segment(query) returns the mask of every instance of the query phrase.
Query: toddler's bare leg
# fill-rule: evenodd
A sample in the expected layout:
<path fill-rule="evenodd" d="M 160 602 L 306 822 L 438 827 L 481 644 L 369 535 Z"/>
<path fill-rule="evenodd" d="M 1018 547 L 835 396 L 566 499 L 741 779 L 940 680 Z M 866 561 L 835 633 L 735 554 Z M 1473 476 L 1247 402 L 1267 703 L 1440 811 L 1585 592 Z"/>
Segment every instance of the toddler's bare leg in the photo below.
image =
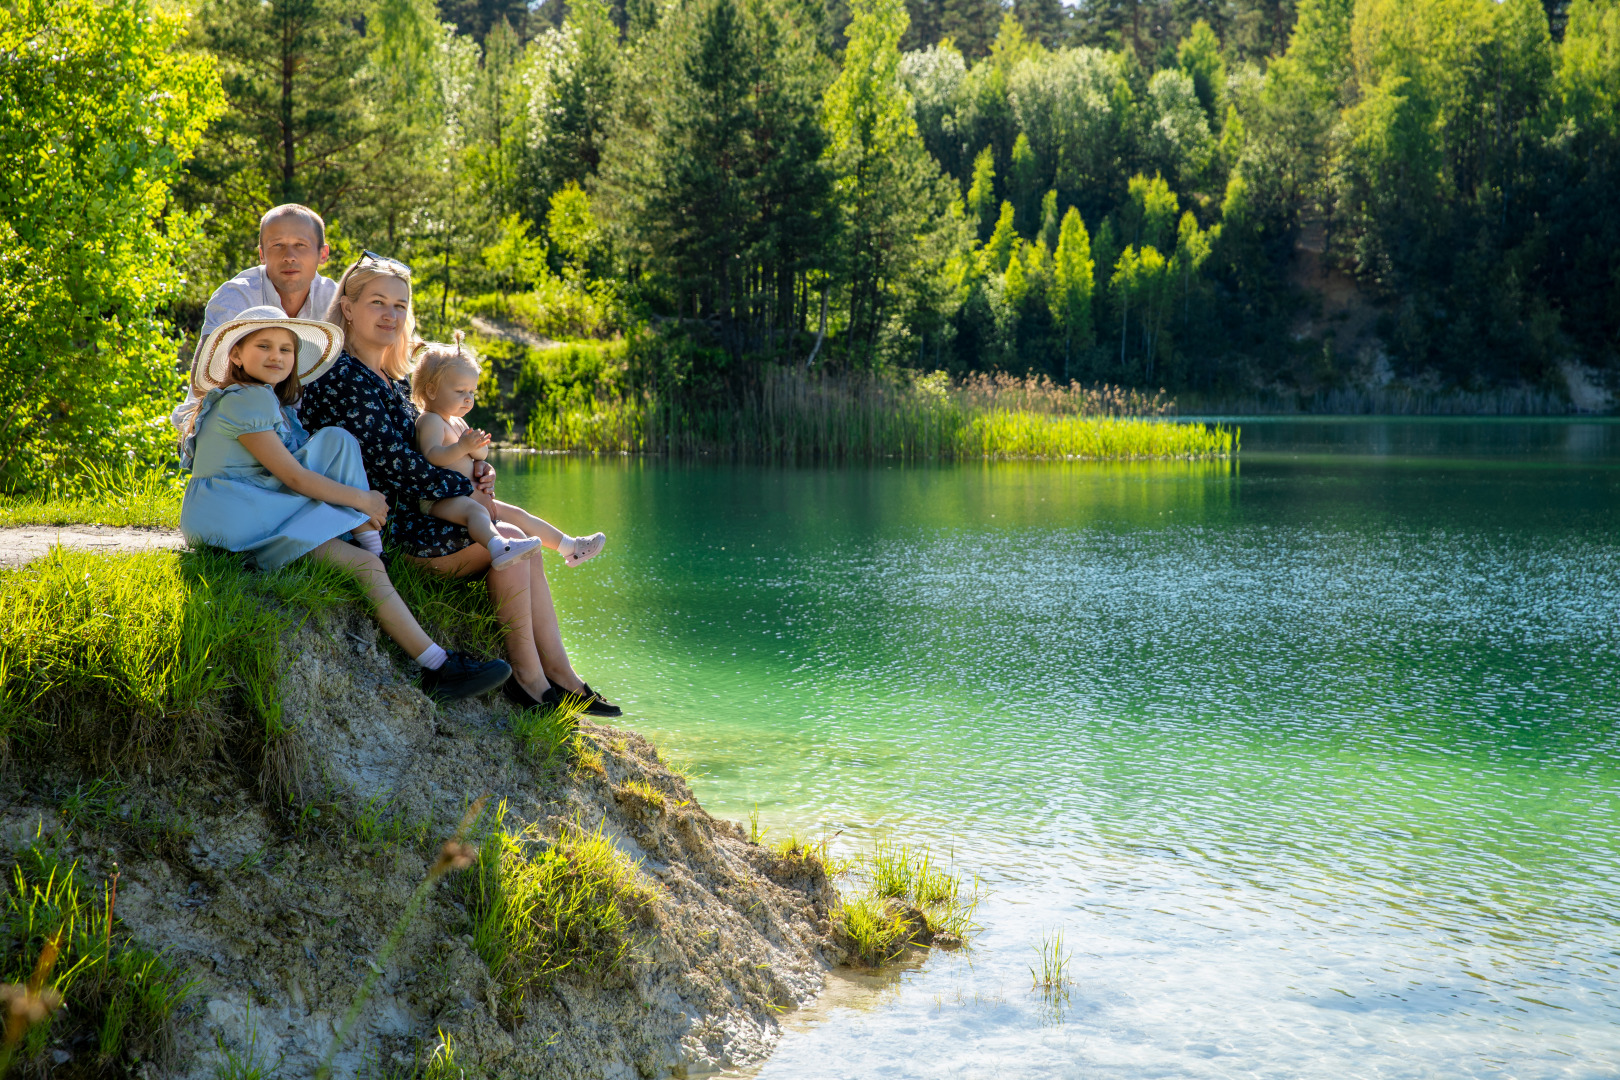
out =
<path fill-rule="evenodd" d="M 439 519 L 465 526 L 473 539 L 481 544 L 487 545 L 497 534 L 487 510 L 475 500 L 465 495 L 437 500 L 431 507 L 431 515 Z"/>
<path fill-rule="evenodd" d="M 564 535 L 561 531 L 542 519 L 535 516 L 520 507 L 497 500 L 495 504 L 501 521 L 517 525 L 526 535 L 540 539 L 544 547 L 553 551 L 557 551 Z"/>

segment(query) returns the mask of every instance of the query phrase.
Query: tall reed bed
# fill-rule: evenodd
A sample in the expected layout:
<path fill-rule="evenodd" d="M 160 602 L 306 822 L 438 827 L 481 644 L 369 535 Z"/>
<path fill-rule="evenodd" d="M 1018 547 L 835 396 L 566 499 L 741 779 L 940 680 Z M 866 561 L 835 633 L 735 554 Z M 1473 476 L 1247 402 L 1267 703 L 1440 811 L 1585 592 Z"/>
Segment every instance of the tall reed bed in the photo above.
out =
<path fill-rule="evenodd" d="M 1230 456 L 1238 450 L 1238 432 L 1224 426 L 1173 422 L 1169 399 L 1114 387 L 1059 386 L 1049 380 L 980 375 L 955 383 L 944 374 L 838 375 L 768 365 L 721 404 L 688 402 L 675 393 L 622 394 L 605 385 L 587 394 L 577 386 L 554 402 L 537 401 L 530 408 L 526 434 L 529 445 L 550 449 L 598 452 L 644 452 L 759 460 L 844 462 L 894 458 L 918 461 L 965 461 L 991 458 L 1080 459 L 1209 458 Z"/>

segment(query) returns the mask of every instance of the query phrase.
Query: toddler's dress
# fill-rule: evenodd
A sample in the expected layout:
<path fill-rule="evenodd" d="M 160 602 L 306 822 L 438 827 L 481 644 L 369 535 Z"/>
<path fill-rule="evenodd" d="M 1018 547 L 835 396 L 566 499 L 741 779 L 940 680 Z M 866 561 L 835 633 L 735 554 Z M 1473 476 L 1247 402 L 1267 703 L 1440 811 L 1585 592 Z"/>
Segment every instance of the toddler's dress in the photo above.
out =
<path fill-rule="evenodd" d="M 292 410 L 282 407 L 270 386 L 235 385 L 209 391 L 200 406 L 192 436 L 181 445 L 181 462 L 193 472 L 182 502 L 180 529 L 192 546 L 204 544 L 246 554 L 259 569 L 267 571 L 282 567 L 328 540 L 344 536 L 368 522 L 367 515 L 349 507 L 330 504 L 294 492 L 279 481 L 239 442 L 240 435 L 274 430 L 291 453 L 306 469 L 361 490 L 369 489 L 358 444 L 352 435 L 340 428 L 324 428 L 311 438 Z"/>

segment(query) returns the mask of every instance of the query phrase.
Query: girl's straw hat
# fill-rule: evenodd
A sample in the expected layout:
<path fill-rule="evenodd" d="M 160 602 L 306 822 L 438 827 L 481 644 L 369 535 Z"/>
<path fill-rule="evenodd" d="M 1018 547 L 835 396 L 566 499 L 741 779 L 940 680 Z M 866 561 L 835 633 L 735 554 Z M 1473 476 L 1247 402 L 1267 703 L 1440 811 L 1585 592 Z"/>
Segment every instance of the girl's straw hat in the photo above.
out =
<path fill-rule="evenodd" d="M 298 375 L 301 383 L 306 384 L 324 374 L 335 362 L 342 350 L 344 332 L 338 327 L 325 322 L 287 317 L 279 308 L 266 305 L 249 308 L 215 329 L 202 344 L 193 360 L 192 377 L 194 384 L 203 391 L 222 386 L 227 376 L 231 349 L 243 338 L 259 330 L 274 327 L 291 330 L 298 338 Z"/>

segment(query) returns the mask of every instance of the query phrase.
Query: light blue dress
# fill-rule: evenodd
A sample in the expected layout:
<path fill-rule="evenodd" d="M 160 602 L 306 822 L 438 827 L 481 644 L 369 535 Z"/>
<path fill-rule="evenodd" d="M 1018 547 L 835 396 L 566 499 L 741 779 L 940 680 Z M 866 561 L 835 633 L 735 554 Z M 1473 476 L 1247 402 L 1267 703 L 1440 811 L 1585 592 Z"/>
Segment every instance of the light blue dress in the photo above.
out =
<path fill-rule="evenodd" d="M 209 545 L 246 554 L 260 570 L 276 570 L 332 538 L 344 536 L 369 521 L 361 511 L 316 500 L 290 490 L 271 474 L 238 440 L 244 434 L 275 430 L 294 457 L 309 470 L 350 486 L 368 490 L 358 442 L 343 428 L 326 427 L 311 438 L 292 411 L 281 406 L 270 387 L 237 385 L 210 391 L 201 403 L 193 435 L 181 446 L 182 461 L 192 472 L 181 507 L 180 528 L 189 543 Z"/>

